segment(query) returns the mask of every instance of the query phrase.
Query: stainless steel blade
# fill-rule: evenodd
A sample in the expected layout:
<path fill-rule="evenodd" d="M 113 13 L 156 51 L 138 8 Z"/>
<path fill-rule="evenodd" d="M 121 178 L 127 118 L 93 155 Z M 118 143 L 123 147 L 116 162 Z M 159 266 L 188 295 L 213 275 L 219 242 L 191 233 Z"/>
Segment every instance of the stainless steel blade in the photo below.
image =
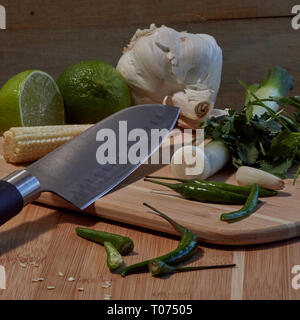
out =
<path fill-rule="evenodd" d="M 62 197 L 81 209 L 85 208 L 99 198 L 104 195 L 116 186 L 136 169 L 140 166 L 141 162 L 134 164 L 129 162 L 124 164 L 119 163 L 119 159 L 126 159 L 127 154 L 119 144 L 119 137 L 123 143 L 127 143 L 127 150 L 138 141 L 126 141 L 124 135 L 124 131 L 119 129 L 119 125 L 120 121 L 127 121 L 127 135 L 132 130 L 138 128 L 145 130 L 148 136 L 151 137 L 151 129 L 167 129 L 160 142 L 154 146 L 149 139 L 144 143 L 148 143 L 148 151 L 146 159 L 155 151 L 173 128 L 179 115 L 179 108 L 171 106 L 159 105 L 144 105 L 127 108 L 113 115 L 98 123 L 80 135 L 71 140 L 49 154 L 27 167 L 26 170 L 36 177 L 39 181 L 41 186 L 41 191 L 50 191 L 55 193 Z M 117 164 L 111 164 L 109 163 L 101 165 L 97 162 L 96 155 L 97 149 L 107 141 L 97 141 L 96 136 L 100 129 L 109 129 L 113 130 L 116 136 L 116 153 Z"/>

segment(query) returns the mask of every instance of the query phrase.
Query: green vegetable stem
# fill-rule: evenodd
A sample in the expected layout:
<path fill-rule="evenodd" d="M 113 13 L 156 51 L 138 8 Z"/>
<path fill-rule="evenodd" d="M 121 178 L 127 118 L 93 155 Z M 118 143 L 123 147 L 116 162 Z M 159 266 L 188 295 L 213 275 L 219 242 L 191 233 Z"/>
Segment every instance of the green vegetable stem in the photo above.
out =
<path fill-rule="evenodd" d="M 104 242 L 110 242 L 116 249 L 121 255 L 126 255 L 133 251 L 134 245 L 133 240 L 128 237 L 123 236 L 116 234 L 109 233 L 104 231 L 100 231 L 86 228 L 78 227 L 75 230 L 78 235 L 88 240 L 90 240 L 101 244 L 104 245 Z"/>
<path fill-rule="evenodd" d="M 173 273 L 180 272 L 184 272 L 198 270 L 210 269 L 223 268 L 228 268 L 237 266 L 235 264 L 217 265 L 200 266 L 180 267 L 174 267 L 167 264 L 163 261 L 159 259 L 153 259 L 153 260 L 149 262 L 148 268 L 150 273 L 154 276 L 160 276 Z"/>
<path fill-rule="evenodd" d="M 257 205 L 258 201 L 258 192 L 259 194 L 258 188 L 258 184 L 254 184 L 251 188 L 251 191 L 245 204 L 240 210 L 229 213 L 222 214 L 220 218 L 223 221 L 231 221 L 240 219 L 245 217 L 253 213 Z"/>
<path fill-rule="evenodd" d="M 154 211 L 158 215 L 168 221 L 174 228 L 177 231 L 181 234 L 181 240 L 177 248 L 169 253 L 156 258 L 162 261 L 169 265 L 172 265 L 182 261 L 186 260 L 196 252 L 198 246 L 197 237 L 193 232 L 187 229 L 181 225 L 177 223 L 165 214 L 146 203 L 144 205 Z M 145 261 L 125 267 L 120 274 L 124 277 L 129 274 L 140 272 L 144 272 L 148 270 L 148 264 L 154 259 L 150 259 Z"/>
<path fill-rule="evenodd" d="M 108 241 L 104 241 L 104 245 L 107 255 L 107 264 L 109 268 L 111 271 L 115 270 L 120 267 L 123 263 L 123 259 L 121 255 L 117 249 L 109 242 Z"/>
<path fill-rule="evenodd" d="M 233 204 L 244 204 L 247 198 L 247 196 L 235 192 L 225 191 L 216 187 L 207 185 L 203 186 L 196 183 L 176 183 L 172 184 L 145 178 L 144 181 L 146 181 L 161 185 L 168 187 L 182 195 L 186 198 L 204 202 L 222 203 Z"/>
<path fill-rule="evenodd" d="M 267 76 L 261 84 L 256 83 L 250 86 L 247 91 L 245 105 L 256 100 L 252 94 L 254 94 L 258 99 L 262 99 L 272 97 L 284 97 L 293 87 L 293 79 L 285 69 L 279 66 L 273 66 L 269 71 Z M 253 115 L 260 116 L 267 111 L 259 104 L 255 104 L 257 105 L 253 105 Z M 275 112 L 278 110 L 279 105 L 274 101 L 265 102 L 265 105 Z"/>
<path fill-rule="evenodd" d="M 225 191 L 233 192 L 246 195 L 249 195 L 251 188 L 250 186 L 240 186 L 224 183 L 223 182 L 207 181 L 199 179 L 186 179 L 172 178 L 160 176 L 147 176 L 147 178 L 157 179 L 174 180 L 181 181 L 179 182 L 186 183 L 195 183 L 200 185 L 204 187 L 209 186 L 209 187 L 213 187 L 221 189 Z M 277 193 L 275 190 L 271 190 L 261 187 L 259 187 L 259 196 L 262 197 L 268 197 L 277 195 Z"/>

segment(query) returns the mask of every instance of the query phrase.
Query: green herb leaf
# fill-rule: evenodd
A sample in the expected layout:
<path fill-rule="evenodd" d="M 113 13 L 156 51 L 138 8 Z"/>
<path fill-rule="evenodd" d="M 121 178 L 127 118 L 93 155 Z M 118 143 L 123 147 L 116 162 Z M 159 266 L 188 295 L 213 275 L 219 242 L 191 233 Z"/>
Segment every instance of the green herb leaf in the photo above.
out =
<path fill-rule="evenodd" d="M 252 95 L 251 96 L 250 92 L 254 93 L 262 86 L 258 83 L 255 83 L 249 86 L 247 91 L 246 92 L 246 98 L 245 103 L 247 107 L 249 102 L 250 102 Z M 241 84 L 241 81 L 240 82 Z"/>
<path fill-rule="evenodd" d="M 298 123 L 300 123 L 300 111 L 296 111 L 295 113 L 294 111 L 295 118 Z"/>
<path fill-rule="evenodd" d="M 248 165 L 257 167 L 283 178 L 294 162 L 299 164 L 300 156 L 300 97 L 268 97 L 257 97 L 256 91 L 259 90 L 259 85 L 247 86 L 244 82 L 238 81 L 246 90 L 247 97 L 244 109 L 240 111 L 229 109 L 229 115 L 208 119 L 203 127 L 205 128 L 205 137 L 222 140 L 229 147 L 232 157 L 232 165 L 238 168 L 242 165 Z M 264 102 L 274 101 L 283 108 L 277 113 L 272 110 Z M 254 114 L 253 108 L 257 105 L 261 106 L 268 111 L 260 116 Z M 292 106 L 296 108 L 293 116 L 285 111 L 285 106 Z M 296 172 L 295 180 L 300 174 L 300 166 Z"/>
<path fill-rule="evenodd" d="M 284 159 L 291 156 L 291 155 L 294 151 L 297 144 L 297 139 L 293 133 L 285 131 L 281 131 L 272 141 L 272 143 L 270 149 L 269 156 L 278 159 Z"/>
<path fill-rule="evenodd" d="M 260 164 L 260 169 L 268 172 L 277 176 L 281 178 L 285 178 L 285 176 L 289 168 L 292 166 L 293 162 L 291 159 L 286 159 L 286 160 L 280 163 L 274 163 L 266 161 L 261 161 Z"/>
<path fill-rule="evenodd" d="M 231 117 L 235 114 L 236 110 L 233 109 L 229 109 L 228 111 L 229 117 Z"/>
<path fill-rule="evenodd" d="M 238 168 L 243 165 L 243 164 L 242 160 L 233 156 L 232 157 L 232 163 L 234 167 Z"/>
<path fill-rule="evenodd" d="M 282 128 L 278 123 L 279 122 L 273 121 L 275 120 L 268 121 L 261 119 L 259 119 L 255 121 L 253 119 L 252 124 L 255 128 L 255 129 L 260 131 L 265 134 L 273 136 L 281 132 Z"/>
<path fill-rule="evenodd" d="M 246 108 L 246 118 L 248 123 L 252 118 L 253 116 L 253 107 L 254 109 L 253 105 L 248 105 Z"/>
<path fill-rule="evenodd" d="M 243 162 L 243 163 L 251 166 L 255 164 L 257 160 L 259 153 L 257 149 L 254 144 L 248 144 L 240 143 L 237 148 L 238 148 L 238 153 L 240 157 L 240 158 Z"/>
<path fill-rule="evenodd" d="M 232 124 L 228 121 L 222 126 L 221 130 L 223 134 L 229 135 L 232 130 Z"/>

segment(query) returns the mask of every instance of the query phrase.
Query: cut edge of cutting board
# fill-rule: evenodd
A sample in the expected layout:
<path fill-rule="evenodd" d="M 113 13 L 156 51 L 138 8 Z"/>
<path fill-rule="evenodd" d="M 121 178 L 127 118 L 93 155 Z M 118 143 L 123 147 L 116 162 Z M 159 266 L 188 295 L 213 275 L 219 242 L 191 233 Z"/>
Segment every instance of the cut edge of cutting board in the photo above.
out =
<path fill-rule="evenodd" d="M 194 231 L 202 242 L 224 245 L 247 245 L 265 243 L 288 239 L 300 236 L 300 186 L 298 181 L 294 187 L 291 179 L 285 179 L 286 187 L 279 196 L 261 199 L 263 203 L 254 214 L 238 222 L 229 224 L 220 220 L 220 214 L 236 210 L 241 206 L 205 203 L 188 200 L 165 187 L 156 185 L 143 181 L 143 177 L 150 171 L 143 165 L 118 187 L 100 199 L 83 211 L 84 214 L 90 214 L 102 218 L 165 233 L 178 234 L 169 223 L 151 212 L 142 202 L 146 202 L 164 212 L 177 222 Z M 71 204 L 54 194 L 45 192 L 35 202 L 56 207 L 80 211 Z M 235 184 L 235 176 L 232 171 L 223 170 L 211 179 L 224 181 Z M 23 168 L 6 163 L 3 159 L 0 159 L 0 173 L 3 177 L 15 170 Z M 170 167 L 167 165 L 161 168 L 152 170 L 153 175 L 171 176 Z"/>
<path fill-rule="evenodd" d="M 200 241 L 214 244 L 225 245 L 249 245 L 266 243 L 293 238 L 300 235 L 300 221 L 290 221 L 267 215 L 264 217 L 259 213 L 254 213 L 252 217 L 246 219 L 255 218 L 261 220 L 261 225 L 256 228 L 232 228 L 227 224 L 222 228 L 204 224 L 200 226 L 196 225 L 191 222 L 187 222 L 185 217 L 178 217 L 175 211 L 162 210 L 167 214 L 173 219 L 182 224 L 196 233 Z M 148 229 L 151 231 L 157 231 L 174 235 L 179 234 L 171 227 L 169 223 L 150 213 L 152 212 L 141 204 L 134 209 L 111 204 L 107 201 L 102 201 L 104 196 L 82 212 L 102 218 Z M 40 198 L 35 201 L 48 205 L 73 210 L 80 211 L 71 204 L 52 193 L 44 193 Z M 153 205 L 161 209 L 159 205 L 153 202 L 149 202 Z M 263 225 L 267 221 L 269 222 L 269 226 Z M 181 199 L 185 202 L 190 200 Z"/>

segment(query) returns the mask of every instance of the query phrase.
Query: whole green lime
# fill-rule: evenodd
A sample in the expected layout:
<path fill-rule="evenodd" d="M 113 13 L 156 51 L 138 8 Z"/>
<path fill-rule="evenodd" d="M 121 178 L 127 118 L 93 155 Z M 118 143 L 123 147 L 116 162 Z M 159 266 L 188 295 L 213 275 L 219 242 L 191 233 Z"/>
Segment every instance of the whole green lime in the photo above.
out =
<path fill-rule="evenodd" d="M 64 125 L 64 109 L 63 100 L 58 87 L 54 79 L 48 74 L 39 70 L 27 70 L 16 75 L 9 79 L 3 86 L 0 91 L 0 134 L 12 127 L 25 126 Z"/>
<path fill-rule="evenodd" d="M 123 76 L 113 67 L 106 63 L 94 60 L 88 60 L 73 65 L 68 68 L 62 73 L 57 81 L 58 86 L 63 96 L 67 120 L 70 123 L 95 123 L 120 110 L 129 107 L 131 103 L 129 88 Z"/>

